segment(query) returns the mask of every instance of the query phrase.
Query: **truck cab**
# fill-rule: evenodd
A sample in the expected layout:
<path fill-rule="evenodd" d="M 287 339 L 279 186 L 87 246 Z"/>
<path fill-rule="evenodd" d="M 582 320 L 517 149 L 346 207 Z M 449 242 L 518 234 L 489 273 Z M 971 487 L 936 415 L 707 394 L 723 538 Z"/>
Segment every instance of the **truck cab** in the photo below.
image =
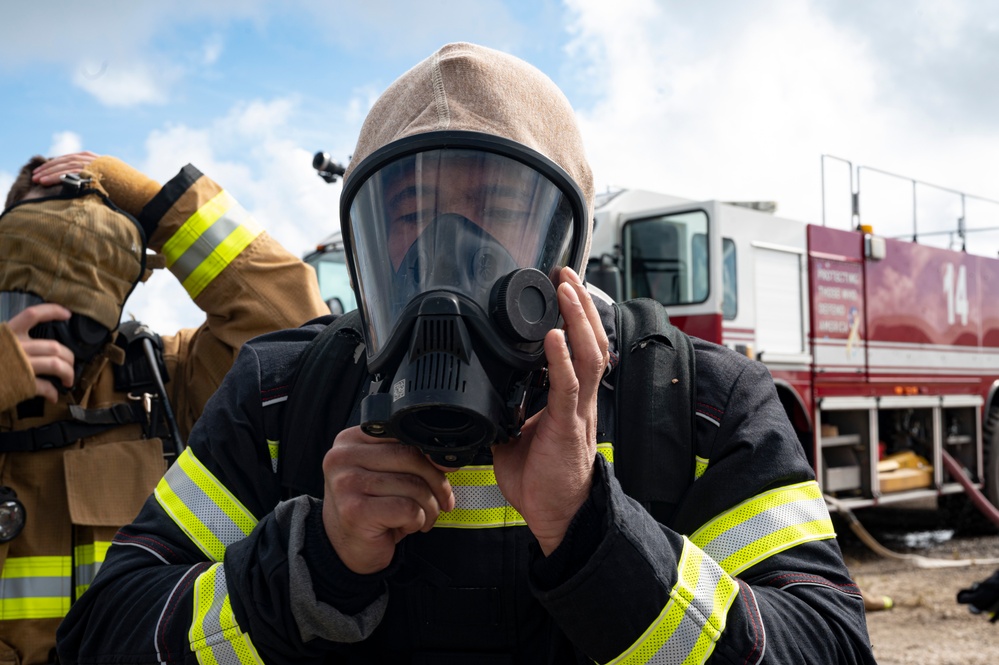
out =
<path fill-rule="evenodd" d="M 356 309 L 357 305 L 350 281 L 340 229 L 318 243 L 315 250 L 304 256 L 303 260 L 315 269 L 320 288 L 321 296 L 326 302 L 333 314 L 341 314 Z"/>

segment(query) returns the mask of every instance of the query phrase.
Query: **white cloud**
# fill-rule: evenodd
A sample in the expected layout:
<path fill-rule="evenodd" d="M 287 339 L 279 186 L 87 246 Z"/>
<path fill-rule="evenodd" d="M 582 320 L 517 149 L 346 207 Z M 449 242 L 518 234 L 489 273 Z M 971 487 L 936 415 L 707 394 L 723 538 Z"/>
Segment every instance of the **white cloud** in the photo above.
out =
<path fill-rule="evenodd" d="M 340 183 L 330 185 L 321 180 L 312 168 L 312 146 L 306 147 L 299 130 L 299 108 L 295 99 L 239 102 L 224 116 L 203 127 L 172 125 L 151 133 L 146 142 L 146 157 L 137 167 L 159 182 L 167 182 L 185 163 L 191 163 L 226 189 L 293 255 L 302 256 L 315 248 L 316 244 L 339 226 L 338 207 Z M 137 289 L 125 308 L 162 333 L 199 325 L 205 317 L 167 271 L 160 271 L 146 284 Z M 338 133 L 327 138 L 330 146 L 351 145 L 360 124 L 358 120 L 337 125 Z M 331 117 L 351 116 L 365 103 L 356 99 L 345 102 L 343 110 L 330 110 Z"/>
<path fill-rule="evenodd" d="M 897 69 L 874 50 L 877 36 L 820 11 L 826 4 L 805 0 L 763 0 L 750 6 L 716 2 L 688 3 L 623 0 L 610 6 L 599 0 L 568 0 L 573 15 L 569 55 L 593 83 L 596 99 L 579 113 L 598 189 L 608 185 L 645 188 L 690 198 L 732 200 L 777 200 L 780 215 L 817 223 L 821 217 L 820 154 L 833 154 L 864 164 L 985 195 L 997 191 L 992 175 L 998 171 L 999 137 L 994 131 L 965 133 L 928 115 L 907 96 L 893 93 Z M 921 19 L 928 29 L 937 20 L 947 26 L 946 35 L 966 24 L 959 12 L 928 14 Z M 953 35 L 940 37 L 945 44 L 953 41 Z"/>
<path fill-rule="evenodd" d="M 156 66 L 144 61 L 129 61 L 122 59 L 100 61 L 88 60 L 76 67 L 72 80 L 74 85 L 91 94 L 101 103 L 110 107 L 130 107 L 142 104 L 161 104 L 167 101 L 169 88 L 180 76 L 179 69 L 163 64 Z"/>
<path fill-rule="evenodd" d="M 52 138 L 52 142 L 47 153 L 48 157 L 54 157 L 66 154 L 79 152 L 83 150 L 83 143 L 80 135 L 72 131 L 64 131 L 53 134 Z"/>
<path fill-rule="evenodd" d="M 203 44 L 202 61 L 202 65 L 211 65 L 216 63 L 221 55 L 224 47 L 224 39 L 221 34 L 215 34 Z"/>

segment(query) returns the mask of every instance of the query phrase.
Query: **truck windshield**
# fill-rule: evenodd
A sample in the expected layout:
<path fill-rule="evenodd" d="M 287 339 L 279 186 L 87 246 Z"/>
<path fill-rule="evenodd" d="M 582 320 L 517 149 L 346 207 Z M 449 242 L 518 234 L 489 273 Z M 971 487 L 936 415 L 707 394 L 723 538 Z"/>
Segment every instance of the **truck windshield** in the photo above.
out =
<path fill-rule="evenodd" d="M 350 311 L 356 308 L 356 299 L 350 286 L 344 251 L 337 249 L 314 253 L 304 258 L 306 262 L 313 266 L 316 271 L 322 298 L 326 301 L 332 313 L 339 314 Z"/>
<path fill-rule="evenodd" d="M 707 231 L 708 221 L 707 215 L 702 209 L 634 220 L 627 223 L 623 230 L 624 251 L 626 266 L 625 286 L 629 298 L 649 297 L 668 305 L 700 303 L 707 299 L 709 287 Z"/>

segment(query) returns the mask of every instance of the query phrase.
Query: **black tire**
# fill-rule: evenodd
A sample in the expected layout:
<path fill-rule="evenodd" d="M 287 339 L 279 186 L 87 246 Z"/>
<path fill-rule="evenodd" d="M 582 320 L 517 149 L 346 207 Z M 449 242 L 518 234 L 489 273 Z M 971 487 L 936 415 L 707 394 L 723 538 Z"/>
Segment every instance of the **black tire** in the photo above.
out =
<path fill-rule="evenodd" d="M 999 508 L 999 407 L 993 406 L 989 410 L 983 429 L 983 480 L 985 494 L 993 505 Z"/>
<path fill-rule="evenodd" d="M 964 493 L 940 496 L 938 500 L 938 506 L 947 528 L 953 528 L 960 535 L 971 536 L 996 534 L 999 528 L 981 513 L 968 496 Z M 983 442 L 983 474 L 981 478 L 985 495 L 994 506 L 999 507 L 999 407 L 992 406 L 987 414 L 982 428 Z"/>

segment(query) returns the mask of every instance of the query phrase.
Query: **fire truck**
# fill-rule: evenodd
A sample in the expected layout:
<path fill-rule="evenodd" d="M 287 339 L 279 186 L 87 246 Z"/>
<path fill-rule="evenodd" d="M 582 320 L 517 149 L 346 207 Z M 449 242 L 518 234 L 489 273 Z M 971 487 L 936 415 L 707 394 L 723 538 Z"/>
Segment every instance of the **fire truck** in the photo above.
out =
<path fill-rule="evenodd" d="M 876 235 L 866 225 L 843 229 L 778 217 L 766 205 L 684 200 L 650 191 L 624 190 L 598 196 L 587 280 L 617 299 L 651 297 L 668 305 L 671 321 L 687 333 L 731 348 L 764 363 L 772 374 L 781 400 L 825 493 L 851 509 L 925 497 L 956 495 L 972 488 L 985 492 L 994 506 L 999 498 L 999 357 L 999 259 Z M 945 456 L 956 462 L 964 480 L 945 470 Z"/>
<path fill-rule="evenodd" d="M 667 305 L 672 323 L 688 334 L 732 348 L 767 365 L 774 379 L 778 394 L 825 494 L 846 508 L 862 508 L 926 497 L 956 498 L 967 489 L 983 491 L 994 505 L 999 505 L 999 343 L 999 259 L 874 234 L 866 227 L 840 228 L 782 218 L 765 205 L 689 200 L 645 190 L 621 190 L 597 195 L 587 281 L 617 300 L 649 296 Z M 343 246 L 337 231 L 304 258 L 316 268 L 323 294 L 335 313 L 356 307 L 348 282 Z M 945 469 L 944 457 L 957 462 L 961 479 Z"/>

